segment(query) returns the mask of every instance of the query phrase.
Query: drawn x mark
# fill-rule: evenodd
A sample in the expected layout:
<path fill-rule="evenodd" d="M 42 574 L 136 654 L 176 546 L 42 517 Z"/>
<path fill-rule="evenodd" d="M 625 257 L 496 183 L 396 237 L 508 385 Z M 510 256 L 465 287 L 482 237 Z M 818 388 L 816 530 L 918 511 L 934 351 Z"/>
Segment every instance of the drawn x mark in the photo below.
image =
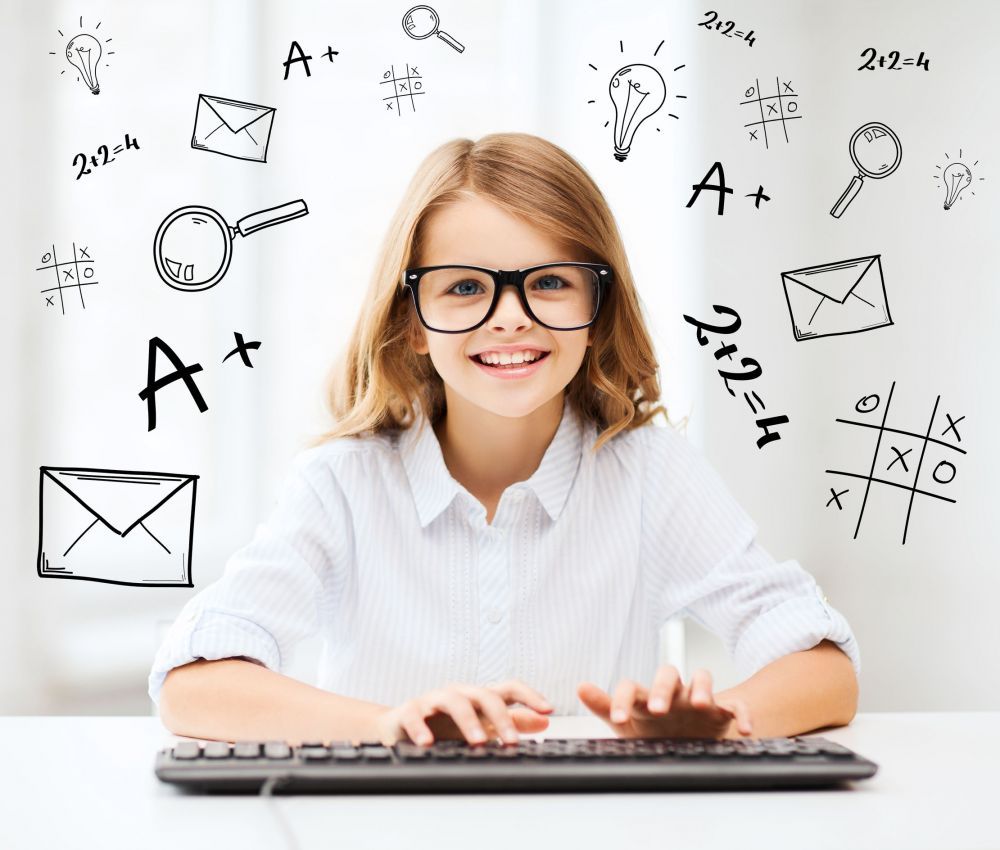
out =
<path fill-rule="evenodd" d="M 891 462 L 887 468 L 888 471 L 897 462 L 901 462 L 905 471 L 908 471 L 908 467 L 905 461 L 905 455 L 909 454 L 912 450 L 912 448 L 902 452 L 894 446 L 890 446 L 890 449 L 896 453 L 896 458 Z"/>
<path fill-rule="evenodd" d="M 958 442 L 961 442 L 961 437 L 956 427 L 958 423 L 964 420 L 965 416 L 960 416 L 957 420 L 953 420 L 950 415 L 946 413 L 946 418 L 948 419 L 949 425 L 942 434 L 942 436 L 946 436 L 948 432 L 954 430 Z"/>
<path fill-rule="evenodd" d="M 244 365 L 252 369 L 254 367 L 249 358 L 248 350 L 256 350 L 260 348 L 262 342 L 256 341 L 245 343 L 242 333 L 234 332 L 237 344 L 236 348 L 227 354 L 223 361 L 224 362 L 230 358 L 233 354 L 239 353 Z"/>
<path fill-rule="evenodd" d="M 849 492 L 849 488 L 839 492 L 831 487 L 831 493 L 833 494 L 826 504 L 826 507 L 829 507 L 831 503 L 835 502 L 839 510 L 843 510 L 843 507 L 839 499 L 839 497 Z"/>

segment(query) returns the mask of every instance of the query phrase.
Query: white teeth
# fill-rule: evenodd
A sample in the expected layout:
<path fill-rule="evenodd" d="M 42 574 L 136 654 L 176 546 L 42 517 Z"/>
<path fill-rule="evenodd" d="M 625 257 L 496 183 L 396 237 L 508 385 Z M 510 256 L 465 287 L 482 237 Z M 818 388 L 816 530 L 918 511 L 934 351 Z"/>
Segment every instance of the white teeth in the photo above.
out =
<path fill-rule="evenodd" d="M 482 362 L 495 365 L 504 365 L 531 362 L 541 357 L 543 353 L 539 351 L 529 351 L 509 352 L 485 352 L 478 355 L 478 357 Z"/>

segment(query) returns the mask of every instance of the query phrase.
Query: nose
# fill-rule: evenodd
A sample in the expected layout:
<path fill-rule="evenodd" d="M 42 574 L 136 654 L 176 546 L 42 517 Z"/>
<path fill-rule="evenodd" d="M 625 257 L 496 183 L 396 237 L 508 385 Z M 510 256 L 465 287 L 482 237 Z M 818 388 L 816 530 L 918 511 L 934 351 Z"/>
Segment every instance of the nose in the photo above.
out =
<path fill-rule="evenodd" d="M 489 323 L 492 327 L 498 328 L 515 327 L 520 328 L 531 324 L 531 318 L 526 313 L 522 304 L 516 287 L 512 285 L 502 287 L 498 302 L 493 314 L 490 318 Z"/>

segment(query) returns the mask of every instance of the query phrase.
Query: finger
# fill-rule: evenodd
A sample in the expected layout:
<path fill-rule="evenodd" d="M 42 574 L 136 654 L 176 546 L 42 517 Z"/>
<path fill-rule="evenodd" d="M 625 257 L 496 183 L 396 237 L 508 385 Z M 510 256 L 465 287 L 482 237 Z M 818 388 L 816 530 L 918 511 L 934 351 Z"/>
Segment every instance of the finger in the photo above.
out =
<path fill-rule="evenodd" d="M 432 692 L 423 702 L 424 709 L 430 709 L 429 713 L 439 710 L 449 715 L 462 733 L 470 743 L 481 743 L 486 741 L 487 737 L 476 711 L 467 697 L 454 691 Z"/>
<path fill-rule="evenodd" d="M 735 715 L 737 729 L 743 734 L 752 734 L 752 726 L 750 714 L 748 706 L 741 700 L 737 699 L 730 699 L 723 702 L 718 703 L 719 706 L 728 710 Z"/>
<path fill-rule="evenodd" d="M 549 718 L 530 709 L 518 708 L 512 708 L 510 711 L 513 722 L 518 731 L 530 733 L 537 732 L 548 728 L 549 724 Z"/>
<path fill-rule="evenodd" d="M 434 739 L 433 734 L 421 715 L 414 708 L 403 715 L 400 720 L 400 725 L 403 731 L 407 734 L 411 741 L 421 745 L 430 745 Z"/>
<path fill-rule="evenodd" d="M 604 691 L 594 684 L 589 682 L 582 682 L 577 689 L 577 695 L 592 712 L 607 722 L 610 722 L 611 697 Z"/>
<path fill-rule="evenodd" d="M 650 691 L 650 698 L 647 703 L 650 713 L 668 713 L 672 701 L 680 683 L 680 673 L 674 665 L 664 665 L 659 668 L 655 676 Z"/>
<path fill-rule="evenodd" d="M 461 693 L 469 698 L 472 703 L 480 708 L 493 725 L 498 734 L 506 740 L 512 742 L 518 740 L 519 735 L 512 719 L 506 702 L 499 694 L 490 688 L 467 685 L 457 685 L 456 689 Z"/>
<path fill-rule="evenodd" d="M 516 679 L 495 685 L 486 687 L 495 692 L 508 701 L 518 701 L 542 713 L 551 712 L 554 708 L 541 693 Z"/>
<path fill-rule="evenodd" d="M 699 668 L 692 674 L 690 700 L 691 704 L 696 707 L 707 707 L 713 705 L 712 685 L 712 681 L 710 672 L 703 668 Z"/>
<path fill-rule="evenodd" d="M 646 694 L 644 686 L 632 680 L 622 680 L 616 688 L 611 704 L 611 711 L 610 715 L 612 722 L 625 723 L 632 714 L 633 705 L 637 698 L 645 701 Z"/>

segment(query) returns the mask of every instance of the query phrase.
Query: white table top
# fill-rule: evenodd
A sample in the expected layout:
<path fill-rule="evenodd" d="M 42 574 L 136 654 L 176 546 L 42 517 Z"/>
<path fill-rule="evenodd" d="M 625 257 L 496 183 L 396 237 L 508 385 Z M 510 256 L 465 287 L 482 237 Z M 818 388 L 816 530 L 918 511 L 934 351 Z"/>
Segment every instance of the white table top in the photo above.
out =
<path fill-rule="evenodd" d="M 841 789 L 796 791 L 537 794 L 294 796 L 269 798 L 183 794 L 156 779 L 152 770 L 155 752 L 173 739 L 155 717 L 0 717 L 3 756 L 0 760 L 0 848 L 121 848 L 151 850 L 323 848 L 477 848 L 610 848 L 644 841 L 648 846 L 784 850 L 868 850 L 998 850 L 1000 829 L 996 816 L 1000 746 L 1000 712 L 859 714 L 850 726 L 816 733 L 847 746 L 880 765 L 876 776 Z M 544 737 L 612 736 L 609 728 L 594 717 L 552 718 Z"/>

